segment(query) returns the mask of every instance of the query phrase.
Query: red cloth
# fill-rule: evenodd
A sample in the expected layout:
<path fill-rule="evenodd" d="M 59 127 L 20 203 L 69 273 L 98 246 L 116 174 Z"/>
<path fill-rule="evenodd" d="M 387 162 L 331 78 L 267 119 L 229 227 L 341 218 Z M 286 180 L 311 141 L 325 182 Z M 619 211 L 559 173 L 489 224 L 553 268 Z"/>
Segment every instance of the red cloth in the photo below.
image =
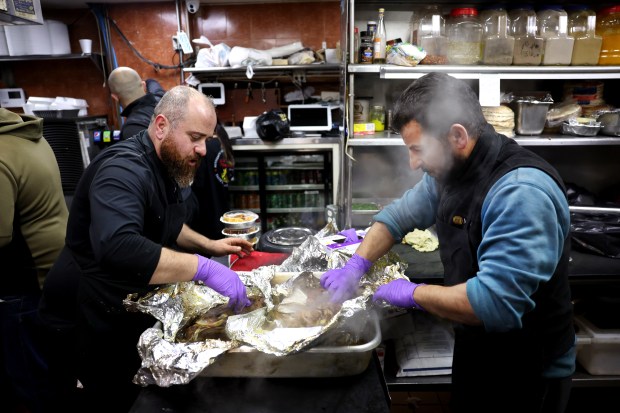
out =
<path fill-rule="evenodd" d="M 234 271 L 250 271 L 261 266 L 272 265 L 279 265 L 291 254 L 285 253 L 276 253 L 252 251 L 251 254 L 240 258 L 236 255 L 229 255 L 229 266 Z"/>

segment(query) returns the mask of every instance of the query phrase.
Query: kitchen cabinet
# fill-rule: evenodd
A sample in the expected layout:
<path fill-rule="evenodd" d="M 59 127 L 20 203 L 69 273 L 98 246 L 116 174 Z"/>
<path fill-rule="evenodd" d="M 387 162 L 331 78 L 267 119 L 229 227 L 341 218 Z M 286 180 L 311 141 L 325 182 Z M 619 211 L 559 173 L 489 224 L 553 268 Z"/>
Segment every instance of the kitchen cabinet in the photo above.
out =
<path fill-rule="evenodd" d="M 325 224 L 325 214 L 326 206 L 334 202 L 338 195 L 338 184 L 341 178 L 341 171 L 342 142 L 340 138 L 287 138 L 277 143 L 265 143 L 259 139 L 244 138 L 234 141 L 233 148 L 235 159 L 235 179 L 229 186 L 231 209 L 248 209 L 258 213 L 261 219 L 262 232 L 280 227 L 301 226 L 317 230 L 321 229 Z"/>
<path fill-rule="evenodd" d="M 367 20 L 376 20 L 378 7 L 385 7 L 388 39 L 399 37 L 408 41 L 409 22 L 414 8 L 426 4 L 420 1 L 407 2 L 395 1 L 382 2 L 348 0 L 347 7 L 346 45 L 348 53 L 346 70 L 347 110 L 347 131 L 353 131 L 353 106 L 356 98 L 370 98 L 372 103 L 390 109 L 392 103 L 412 81 L 431 71 L 441 71 L 468 82 L 477 93 L 483 106 L 496 106 L 500 104 L 500 95 L 505 92 L 541 90 L 551 91 L 556 101 L 561 101 L 564 81 L 601 81 L 605 86 L 605 102 L 613 106 L 620 107 L 620 97 L 612 92 L 618 88 L 620 81 L 620 66 L 492 66 L 420 65 L 412 67 L 355 63 L 354 27 L 365 31 Z M 365 227 L 382 206 L 399 197 L 422 178 L 422 172 L 410 170 L 407 151 L 399 135 L 389 130 L 370 135 L 354 136 L 350 133 L 345 146 L 345 176 L 343 202 L 345 227 Z M 592 138 L 547 134 L 536 136 L 514 136 L 517 142 L 544 157 L 557 169 L 564 180 L 597 193 L 618 184 L 618 160 L 620 156 L 620 138 L 600 135 Z M 620 266 L 617 260 L 576 252 L 572 253 L 571 286 L 576 300 L 600 296 L 620 297 Z M 407 391 L 444 390 L 450 386 L 450 376 L 397 378 L 386 369 L 386 379 L 391 390 Z M 620 376 L 591 376 L 580 369 L 572 381 L 575 387 L 603 387 L 620 385 Z M 439 5 L 446 12 L 463 3 L 440 0 Z M 607 208 L 598 212 L 620 214 L 620 208 Z M 488 1 L 474 1 L 475 6 L 489 5 Z M 588 1 L 593 8 L 604 6 L 596 2 Z M 581 209 L 576 207 L 571 207 L 572 213 Z M 434 282 L 440 283 L 442 277 Z"/>

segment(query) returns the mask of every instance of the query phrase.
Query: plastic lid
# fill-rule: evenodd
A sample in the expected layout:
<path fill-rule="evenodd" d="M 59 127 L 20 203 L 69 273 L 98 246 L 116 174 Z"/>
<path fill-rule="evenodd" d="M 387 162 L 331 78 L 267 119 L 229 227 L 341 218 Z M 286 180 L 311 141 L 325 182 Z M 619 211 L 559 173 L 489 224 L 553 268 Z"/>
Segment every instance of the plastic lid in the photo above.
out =
<path fill-rule="evenodd" d="M 294 246 L 299 245 L 305 241 L 307 237 L 313 235 L 313 231 L 307 228 L 297 227 L 287 227 L 283 228 L 276 229 L 271 232 L 266 234 L 267 240 L 272 243 L 277 245 L 290 246 Z"/>
<path fill-rule="evenodd" d="M 458 8 L 452 9 L 451 14 L 452 17 L 454 17 L 466 15 L 472 15 L 477 16 L 478 12 L 476 8 L 469 7 L 466 7 L 462 8 Z"/>

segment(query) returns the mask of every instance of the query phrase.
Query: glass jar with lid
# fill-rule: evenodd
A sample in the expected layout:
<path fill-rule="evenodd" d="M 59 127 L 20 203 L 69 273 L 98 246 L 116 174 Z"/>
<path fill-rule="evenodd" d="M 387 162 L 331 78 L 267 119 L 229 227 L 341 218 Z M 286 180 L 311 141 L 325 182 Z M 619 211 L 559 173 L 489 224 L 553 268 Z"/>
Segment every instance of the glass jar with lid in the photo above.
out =
<path fill-rule="evenodd" d="M 447 50 L 448 62 L 452 64 L 477 64 L 481 62 L 482 34 L 482 26 L 478 19 L 478 12 L 476 8 L 470 7 L 456 8 L 451 11 L 450 17 L 446 29 L 448 41 Z"/>
<path fill-rule="evenodd" d="M 602 45 L 598 63 L 600 65 L 620 65 L 620 5 L 601 10 L 599 13 L 599 17 L 596 30 L 596 34 L 602 37 Z"/>
<path fill-rule="evenodd" d="M 370 110 L 369 115 L 369 121 L 375 125 L 375 132 L 379 132 L 384 131 L 385 127 L 385 108 L 381 105 L 373 105 Z"/>
<path fill-rule="evenodd" d="M 542 65 L 569 65 L 571 61 L 574 42 L 574 38 L 568 35 L 568 16 L 565 10 L 560 6 L 548 6 L 537 13 L 538 27 L 539 34 L 544 40 L 544 45 Z"/>
<path fill-rule="evenodd" d="M 542 61 L 542 57 L 544 46 L 544 42 L 543 38 L 537 35 L 537 16 L 532 6 L 520 6 L 512 9 L 508 12 L 510 20 L 510 33 L 515 37 L 515 43 L 513 57 L 513 65 L 540 65 Z"/>
<path fill-rule="evenodd" d="M 575 8 L 568 13 L 568 33 L 574 37 L 574 43 L 571 61 L 571 65 L 595 65 L 598 63 L 603 37 L 596 35 L 596 13 L 584 6 L 575 6 Z"/>
<path fill-rule="evenodd" d="M 503 8 L 499 7 L 487 11 L 485 20 L 482 22 L 484 34 L 483 43 L 483 54 L 482 63 L 488 65 L 508 65 L 512 64 L 513 58 L 515 40 L 513 36 L 508 33 L 508 16 L 507 11 Z"/>
<path fill-rule="evenodd" d="M 442 32 L 442 27 L 445 26 L 441 15 L 437 14 L 433 14 L 430 18 L 431 31 L 427 34 L 422 34 L 419 38 L 418 45 L 426 51 L 426 57 L 419 63 L 424 64 L 445 64 L 448 62 L 447 57 L 447 37 Z M 423 27 L 421 23 L 419 27 Z"/>

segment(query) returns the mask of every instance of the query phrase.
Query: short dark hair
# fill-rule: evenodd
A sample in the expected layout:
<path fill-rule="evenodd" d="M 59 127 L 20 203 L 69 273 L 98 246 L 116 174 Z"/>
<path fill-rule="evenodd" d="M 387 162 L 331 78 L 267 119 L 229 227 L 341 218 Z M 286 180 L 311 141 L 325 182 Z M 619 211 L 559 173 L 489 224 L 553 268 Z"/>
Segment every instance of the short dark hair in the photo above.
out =
<path fill-rule="evenodd" d="M 394 106 L 393 121 L 393 128 L 398 132 L 411 121 L 419 123 L 423 130 L 437 137 L 445 137 L 454 123 L 462 124 L 472 137 L 477 138 L 481 133 L 486 123 L 477 95 L 467 83 L 446 74 L 438 72 L 431 72 L 412 82 L 397 100 Z"/>

